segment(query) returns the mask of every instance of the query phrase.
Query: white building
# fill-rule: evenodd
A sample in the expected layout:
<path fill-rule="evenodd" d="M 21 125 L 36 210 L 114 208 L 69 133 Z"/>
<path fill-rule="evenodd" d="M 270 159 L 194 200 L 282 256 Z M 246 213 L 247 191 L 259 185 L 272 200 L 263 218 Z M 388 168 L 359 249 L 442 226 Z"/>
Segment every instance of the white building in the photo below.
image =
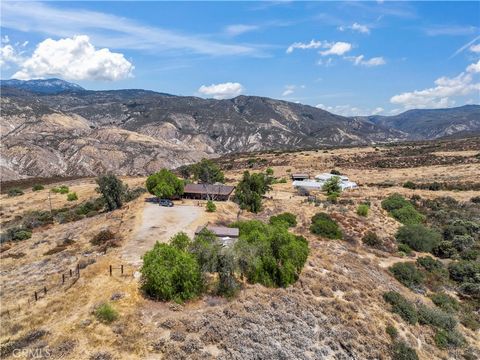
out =
<path fill-rule="evenodd" d="M 325 182 L 332 178 L 336 176 L 340 178 L 340 186 L 342 191 L 347 190 L 357 189 L 358 185 L 354 182 L 349 180 L 347 176 L 342 175 L 338 175 L 327 173 L 323 173 L 315 176 L 315 180 L 311 180 L 295 181 L 292 182 L 293 187 L 297 189 L 302 188 L 306 190 L 314 190 L 321 191 Z"/>

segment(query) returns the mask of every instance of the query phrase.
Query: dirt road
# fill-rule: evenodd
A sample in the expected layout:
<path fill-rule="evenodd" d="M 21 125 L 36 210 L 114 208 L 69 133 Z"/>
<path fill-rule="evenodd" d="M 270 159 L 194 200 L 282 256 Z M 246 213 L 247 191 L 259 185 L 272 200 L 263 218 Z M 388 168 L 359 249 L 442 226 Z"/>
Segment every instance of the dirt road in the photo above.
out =
<path fill-rule="evenodd" d="M 189 236 L 193 236 L 195 229 L 202 224 L 203 216 L 205 212 L 204 208 L 193 206 L 175 206 L 171 208 L 163 207 L 150 203 L 145 203 L 141 216 L 137 222 L 137 225 L 122 252 L 122 258 L 134 265 L 141 265 L 141 258 L 145 252 L 151 249 L 156 241 L 162 242 L 166 242 L 175 234 L 181 231 L 186 232 Z"/>

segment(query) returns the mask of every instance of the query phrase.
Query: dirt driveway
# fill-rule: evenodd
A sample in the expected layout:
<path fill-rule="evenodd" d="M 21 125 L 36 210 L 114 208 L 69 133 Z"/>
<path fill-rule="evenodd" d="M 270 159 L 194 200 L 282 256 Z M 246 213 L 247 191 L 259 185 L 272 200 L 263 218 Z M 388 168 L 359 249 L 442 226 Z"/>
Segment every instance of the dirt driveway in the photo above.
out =
<path fill-rule="evenodd" d="M 156 241 L 162 242 L 166 242 L 175 234 L 181 231 L 186 232 L 189 236 L 193 236 L 195 229 L 203 223 L 205 211 L 204 208 L 195 206 L 176 206 L 169 208 L 150 203 L 145 203 L 143 211 L 131 236 L 122 252 L 122 258 L 134 265 L 141 266 L 141 258 L 145 252 L 151 249 Z"/>

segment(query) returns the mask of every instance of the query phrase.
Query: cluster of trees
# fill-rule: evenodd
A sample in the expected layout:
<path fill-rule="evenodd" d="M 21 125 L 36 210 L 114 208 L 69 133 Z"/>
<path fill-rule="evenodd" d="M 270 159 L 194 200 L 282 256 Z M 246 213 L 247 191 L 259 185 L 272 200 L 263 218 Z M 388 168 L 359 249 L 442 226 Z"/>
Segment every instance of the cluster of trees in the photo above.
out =
<path fill-rule="evenodd" d="M 193 177 L 194 180 L 205 184 L 224 183 L 225 181 L 225 177 L 223 172 L 219 166 L 216 163 L 209 159 L 202 159 L 200 162 L 195 164 L 182 166 L 179 170 L 181 175 L 186 179 Z"/>
<path fill-rule="evenodd" d="M 172 300 L 182 302 L 196 297 L 208 289 L 213 289 L 216 294 L 232 297 L 240 287 L 239 278 L 246 278 L 249 283 L 260 283 L 266 286 L 277 287 L 286 287 L 296 281 L 306 261 L 309 252 L 307 240 L 289 232 L 288 228 L 292 222 L 290 216 L 286 216 L 291 222 L 273 220 L 273 224 L 266 224 L 257 220 L 239 222 L 231 225 L 240 228 L 240 236 L 233 247 L 223 247 L 216 235 L 205 229 L 191 239 L 184 233 L 179 233 L 172 238 L 169 244 L 155 244 L 154 248 L 144 255 L 142 273 L 142 288 L 149 296 L 162 300 Z"/>
<path fill-rule="evenodd" d="M 262 207 L 262 197 L 270 190 L 273 179 L 272 177 L 264 173 L 250 173 L 249 171 L 245 171 L 242 179 L 237 185 L 234 196 L 234 201 L 238 203 L 241 209 L 247 210 L 256 213 L 260 211 Z"/>

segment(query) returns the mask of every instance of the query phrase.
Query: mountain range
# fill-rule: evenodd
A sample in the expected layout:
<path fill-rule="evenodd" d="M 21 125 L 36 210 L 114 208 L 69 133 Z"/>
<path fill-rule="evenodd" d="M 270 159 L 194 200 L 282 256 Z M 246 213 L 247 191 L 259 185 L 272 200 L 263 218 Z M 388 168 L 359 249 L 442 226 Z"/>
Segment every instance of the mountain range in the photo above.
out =
<path fill-rule="evenodd" d="M 226 100 L 205 99 L 191 96 L 178 96 L 145 90 L 126 90 L 92 91 L 59 79 L 42 80 L 1 80 L 1 159 L 2 181 L 26 177 L 71 176 L 92 176 L 109 171 L 122 175 L 148 174 L 162 167 L 174 167 L 201 159 L 231 152 L 244 152 L 261 150 L 313 148 L 340 145 L 359 145 L 421 139 L 433 139 L 458 133 L 480 131 L 480 105 L 470 105 L 457 108 L 430 110 L 411 110 L 395 116 L 343 117 L 315 107 L 257 96 L 240 96 Z"/>

